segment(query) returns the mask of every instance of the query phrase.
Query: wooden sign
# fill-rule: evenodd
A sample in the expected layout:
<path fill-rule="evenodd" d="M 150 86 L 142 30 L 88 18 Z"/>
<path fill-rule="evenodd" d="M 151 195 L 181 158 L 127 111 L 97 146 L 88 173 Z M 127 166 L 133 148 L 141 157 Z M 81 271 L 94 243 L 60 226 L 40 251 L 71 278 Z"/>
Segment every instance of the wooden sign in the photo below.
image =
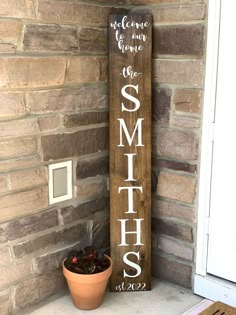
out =
<path fill-rule="evenodd" d="M 121 292 L 126 291 L 139 291 L 151 289 L 151 100 L 152 28 L 152 19 L 150 14 L 138 15 L 111 15 L 109 22 L 109 71 L 110 103 L 110 210 L 111 254 L 114 264 L 111 280 L 111 291 Z"/>

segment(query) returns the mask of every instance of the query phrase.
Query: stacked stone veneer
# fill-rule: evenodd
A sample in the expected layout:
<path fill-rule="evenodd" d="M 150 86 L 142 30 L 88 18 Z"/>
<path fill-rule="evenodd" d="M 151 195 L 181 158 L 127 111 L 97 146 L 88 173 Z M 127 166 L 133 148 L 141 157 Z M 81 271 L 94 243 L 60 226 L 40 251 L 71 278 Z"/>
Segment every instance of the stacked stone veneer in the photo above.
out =
<path fill-rule="evenodd" d="M 205 21 L 207 14 L 207 1 L 170 1 L 171 3 L 165 5 L 165 1 L 159 1 L 162 5 L 153 7 L 155 26 L 153 34 L 154 48 L 153 73 L 154 80 L 153 103 L 153 168 L 154 174 L 153 187 L 154 191 L 152 203 L 153 215 L 152 221 L 153 235 L 152 243 L 153 253 L 152 265 L 154 274 L 168 280 L 192 288 L 192 276 L 194 272 L 195 261 L 196 233 L 197 195 L 200 143 L 200 135 L 205 55 L 205 36 L 206 28 Z"/>
<path fill-rule="evenodd" d="M 153 186 L 153 274 L 189 287 L 194 266 L 194 252 L 196 237 L 196 197 L 198 174 L 200 121 L 204 63 L 204 56 L 206 4 L 200 0 L 92 1 L 48 0 L 0 0 L 0 313 L 5 315 L 41 301 L 65 286 L 60 265 L 68 250 L 77 245 L 92 244 L 105 248 L 109 246 L 109 211 L 107 185 L 108 171 L 108 92 L 107 77 L 108 57 L 107 27 L 109 13 L 123 7 L 139 12 L 152 12 L 154 19 L 153 42 Z M 48 164 L 67 160 L 73 160 L 73 199 L 51 206 L 48 202 Z"/>

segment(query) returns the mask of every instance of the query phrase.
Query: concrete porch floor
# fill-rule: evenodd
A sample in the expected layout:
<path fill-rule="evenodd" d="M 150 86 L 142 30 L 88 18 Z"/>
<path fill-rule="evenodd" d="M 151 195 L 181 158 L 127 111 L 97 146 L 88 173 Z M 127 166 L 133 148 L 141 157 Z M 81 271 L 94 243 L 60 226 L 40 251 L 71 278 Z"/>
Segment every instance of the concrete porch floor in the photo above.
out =
<path fill-rule="evenodd" d="M 52 297 L 42 304 L 37 306 L 37 308 L 33 308 L 23 311 L 20 315 L 79 315 L 91 314 L 98 315 L 111 315 L 115 314 L 120 315 L 129 315 L 134 314 L 147 315 L 181 315 L 195 305 L 202 301 L 202 298 L 193 294 L 192 291 L 170 283 L 154 278 L 152 282 L 154 288 L 150 291 L 136 292 L 112 293 L 107 290 L 103 304 L 98 309 L 91 311 L 83 311 L 75 308 L 71 300 L 68 292 L 62 296 L 54 296 Z"/>

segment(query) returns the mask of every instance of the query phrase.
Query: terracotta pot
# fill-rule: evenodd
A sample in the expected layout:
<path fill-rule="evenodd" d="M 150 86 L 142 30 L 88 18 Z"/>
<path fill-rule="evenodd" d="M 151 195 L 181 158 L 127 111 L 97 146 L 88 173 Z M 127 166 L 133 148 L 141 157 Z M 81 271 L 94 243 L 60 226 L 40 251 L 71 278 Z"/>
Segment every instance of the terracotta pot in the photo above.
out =
<path fill-rule="evenodd" d="M 108 280 L 112 272 L 112 261 L 110 257 L 106 255 L 106 257 L 110 262 L 110 267 L 104 271 L 96 274 L 80 274 L 74 273 L 68 270 L 64 265 L 66 258 L 63 262 L 63 273 L 66 279 L 73 302 L 76 307 L 82 310 L 91 310 L 96 308 L 100 306 L 103 300 Z"/>

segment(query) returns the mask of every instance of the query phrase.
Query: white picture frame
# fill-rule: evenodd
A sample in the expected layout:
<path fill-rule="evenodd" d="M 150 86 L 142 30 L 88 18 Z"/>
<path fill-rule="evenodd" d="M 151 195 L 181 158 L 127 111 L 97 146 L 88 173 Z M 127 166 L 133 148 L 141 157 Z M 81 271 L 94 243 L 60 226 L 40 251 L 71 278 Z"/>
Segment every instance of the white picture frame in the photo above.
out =
<path fill-rule="evenodd" d="M 52 204 L 64 201 L 72 198 L 72 162 L 71 160 L 69 161 L 61 162 L 48 165 L 49 183 L 49 204 Z M 62 190 L 61 188 L 62 193 L 58 194 L 56 191 L 55 179 L 57 171 L 61 171 L 62 169 L 63 173 L 62 179 L 63 177 Z"/>

